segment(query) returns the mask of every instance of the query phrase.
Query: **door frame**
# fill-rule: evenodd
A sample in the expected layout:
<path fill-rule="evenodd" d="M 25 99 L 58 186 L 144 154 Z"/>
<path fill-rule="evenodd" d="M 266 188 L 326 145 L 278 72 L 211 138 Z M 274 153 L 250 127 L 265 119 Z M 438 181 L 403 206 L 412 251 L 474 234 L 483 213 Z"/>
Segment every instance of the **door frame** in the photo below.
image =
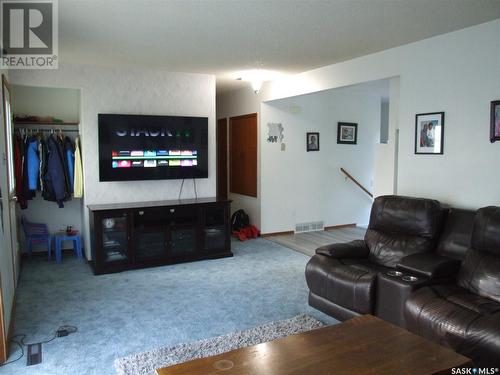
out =
<path fill-rule="evenodd" d="M 10 234 L 9 238 L 11 245 L 14 286 L 16 286 L 17 277 L 17 273 L 14 254 L 17 250 L 17 230 L 12 231 L 13 223 L 16 225 L 12 218 L 11 202 L 17 201 L 16 192 L 15 179 L 13 179 L 13 184 L 11 185 L 11 173 L 10 169 L 11 165 L 8 161 L 9 157 L 13 159 L 13 144 L 12 139 L 14 127 L 12 122 L 11 127 L 11 134 L 7 134 L 6 120 L 7 120 L 5 89 L 8 91 L 9 101 L 10 106 L 12 110 L 12 101 L 11 88 L 6 76 L 2 73 L 2 90 L 3 124 L 5 131 L 5 150 L 7 159 L 6 163 L 7 179 L 7 185 L 8 187 L 7 196 L 10 205 L 3 209 L 8 209 L 8 214 L 10 222 L 9 228 L 10 230 Z M 9 143 L 9 135 L 12 143 Z M 14 208 L 14 218 L 15 216 L 15 206 Z M 9 188 L 12 186 L 12 189 Z"/>
<path fill-rule="evenodd" d="M 3 221 L 4 229 L 4 244 L 7 244 L 4 251 L 10 251 L 12 271 L 13 299 L 10 314 L 10 322 L 9 327 L 6 327 L 5 320 L 5 306 L 3 293 L 4 275 L 0 275 L 0 364 L 7 360 L 9 352 L 9 339 L 12 329 L 14 320 L 15 298 L 15 292 L 17 281 L 16 258 L 18 249 L 17 246 L 17 223 L 15 211 L 15 204 L 12 203 L 16 200 L 15 191 L 15 180 L 12 179 L 13 173 L 11 169 L 14 163 L 9 161 L 13 160 L 13 144 L 12 139 L 14 126 L 10 118 L 10 128 L 7 127 L 8 115 L 10 115 L 12 110 L 12 101 L 11 88 L 6 76 L 2 74 L 1 82 L 2 84 L 2 115 L 0 120 L 5 136 L 5 160 L 6 184 L 7 188 L 2 198 L 3 203 L 5 203 L 3 208 L 6 212 L 5 216 L 7 220 Z M 9 111 L 7 111 L 6 102 L 7 98 L 9 105 Z"/>
<path fill-rule="evenodd" d="M 227 118 L 222 118 L 217 120 L 216 137 L 216 148 L 217 152 L 216 159 L 217 170 L 216 183 L 217 187 L 216 196 L 224 199 L 228 199 L 228 123 Z M 225 180 L 225 188 L 221 188 L 221 187 Z M 225 160 L 225 163 L 222 162 Z"/>

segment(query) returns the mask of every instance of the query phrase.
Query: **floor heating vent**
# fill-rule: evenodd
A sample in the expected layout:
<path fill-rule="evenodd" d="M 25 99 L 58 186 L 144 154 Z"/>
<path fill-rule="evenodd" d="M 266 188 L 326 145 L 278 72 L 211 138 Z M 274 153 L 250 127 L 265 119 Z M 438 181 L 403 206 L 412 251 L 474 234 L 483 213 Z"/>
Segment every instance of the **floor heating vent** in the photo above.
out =
<path fill-rule="evenodd" d="M 317 221 L 317 222 L 297 223 L 295 229 L 295 233 L 300 233 L 316 231 L 320 231 L 324 230 L 324 222 L 322 221 Z"/>

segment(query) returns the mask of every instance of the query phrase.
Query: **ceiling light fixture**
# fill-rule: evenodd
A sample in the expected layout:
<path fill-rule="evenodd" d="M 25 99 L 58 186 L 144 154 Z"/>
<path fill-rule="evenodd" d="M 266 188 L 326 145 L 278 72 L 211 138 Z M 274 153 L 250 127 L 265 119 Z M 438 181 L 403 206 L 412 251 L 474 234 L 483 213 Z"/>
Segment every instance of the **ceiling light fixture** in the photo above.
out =
<path fill-rule="evenodd" d="M 263 81 L 258 79 L 254 79 L 251 81 L 251 85 L 253 90 L 255 94 L 257 94 L 259 93 L 263 83 Z"/>
<path fill-rule="evenodd" d="M 279 72 L 261 69 L 253 69 L 251 70 L 241 71 L 234 74 L 235 79 L 238 80 L 249 82 L 255 94 L 258 94 L 260 91 L 264 82 L 274 79 L 282 75 Z"/>

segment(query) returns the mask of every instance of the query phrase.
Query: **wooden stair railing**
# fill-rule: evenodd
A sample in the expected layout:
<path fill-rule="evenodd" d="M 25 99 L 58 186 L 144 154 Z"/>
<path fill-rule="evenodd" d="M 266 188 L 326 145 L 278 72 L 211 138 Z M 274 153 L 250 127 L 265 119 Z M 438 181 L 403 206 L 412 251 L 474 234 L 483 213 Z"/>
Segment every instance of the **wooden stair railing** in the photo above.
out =
<path fill-rule="evenodd" d="M 373 194 L 369 191 L 359 182 L 350 174 L 343 168 L 342 167 L 340 168 L 341 172 L 345 174 L 346 178 L 348 178 L 351 180 L 361 189 L 373 199 Z"/>

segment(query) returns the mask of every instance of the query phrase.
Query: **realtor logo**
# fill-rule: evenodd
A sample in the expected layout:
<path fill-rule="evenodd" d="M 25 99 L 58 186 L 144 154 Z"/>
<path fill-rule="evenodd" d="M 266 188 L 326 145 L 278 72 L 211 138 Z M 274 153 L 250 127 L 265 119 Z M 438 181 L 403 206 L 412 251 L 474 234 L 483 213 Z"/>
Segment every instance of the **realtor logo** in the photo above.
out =
<path fill-rule="evenodd" d="M 26 0 L 22 1 L 10 0 L 1 0 L 0 17 L 2 22 L 1 33 L 2 48 L 0 55 L 0 68 L 9 69 L 56 69 L 58 60 L 58 23 L 57 0 Z"/>

